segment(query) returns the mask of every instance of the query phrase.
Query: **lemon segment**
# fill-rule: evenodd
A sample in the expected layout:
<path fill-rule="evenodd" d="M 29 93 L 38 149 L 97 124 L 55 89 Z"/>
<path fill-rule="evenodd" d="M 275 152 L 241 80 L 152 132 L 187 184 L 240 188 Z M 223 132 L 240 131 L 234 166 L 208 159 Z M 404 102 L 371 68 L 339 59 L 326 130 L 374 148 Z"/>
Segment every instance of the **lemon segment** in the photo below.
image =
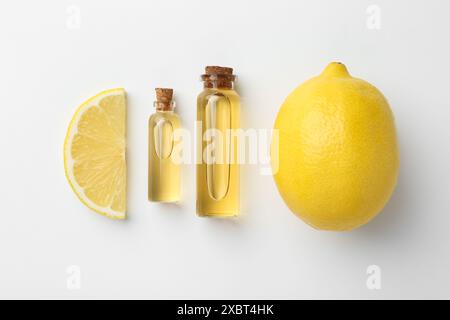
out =
<path fill-rule="evenodd" d="M 114 219 L 124 219 L 126 215 L 126 101 L 125 89 L 118 88 L 101 92 L 83 103 L 77 110 L 70 123 L 66 136 L 64 148 L 64 163 L 66 176 L 74 192 L 85 205 L 96 212 Z"/>

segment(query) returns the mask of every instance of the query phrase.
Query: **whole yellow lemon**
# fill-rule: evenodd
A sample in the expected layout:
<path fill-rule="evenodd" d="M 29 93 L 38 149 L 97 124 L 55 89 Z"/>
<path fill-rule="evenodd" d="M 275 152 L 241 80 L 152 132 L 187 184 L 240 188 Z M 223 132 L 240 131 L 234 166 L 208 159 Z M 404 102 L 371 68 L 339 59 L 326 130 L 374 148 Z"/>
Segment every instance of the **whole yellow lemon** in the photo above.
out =
<path fill-rule="evenodd" d="M 332 62 L 328 65 L 320 75 L 309 80 L 298 87 L 287 97 L 277 116 L 274 127 L 278 132 L 278 137 L 272 141 L 271 155 L 275 181 L 284 201 L 290 209 L 307 223 L 317 229 L 341 231 L 354 229 L 368 222 L 380 212 L 389 199 L 395 187 L 399 169 L 399 158 L 395 126 L 392 112 L 386 99 L 379 90 L 365 81 L 352 77 L 343 63 Z"/>

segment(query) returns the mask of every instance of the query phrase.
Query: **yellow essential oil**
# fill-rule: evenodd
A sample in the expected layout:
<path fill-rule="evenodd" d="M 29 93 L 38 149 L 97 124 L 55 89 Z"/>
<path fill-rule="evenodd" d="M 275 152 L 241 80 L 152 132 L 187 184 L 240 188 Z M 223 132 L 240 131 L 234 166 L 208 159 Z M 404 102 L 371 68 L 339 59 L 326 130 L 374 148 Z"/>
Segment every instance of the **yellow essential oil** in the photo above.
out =
<path fill-rule="evenodd" d="M 237 131 L 240 126 L 239 122 L 240 114 L 240 99 L 233 87 L 235 78 L 232 68 L 211 66 L 206 68 L 206 72 L 202 77 L 204 89 L 199 95 L 197 101 L 197 197 L 196 207 L 198 216 L 229 217 L 239 215 L 239 175 L 238 152 L 238 138 Z"/>
<path fill-rule="evenodd" d="M 176 142 L 174 138 L 174 132 L 180 128 L 180 120 L 178 115 L 174 112 L 175 104 L 172 99 L 173 93 L 173 89 L 161 88 L 157 88 L 156 91 L 157 100 L 154 104 L 157 112 L 150 116 L 148 136 L 149 142 L 148 150 L 149 154 L 148 175 L 148 197 L 149 201 L 162 202 L 176 202 L 180 200 L 180 162 L 175 156 L 174 149 Z"/>

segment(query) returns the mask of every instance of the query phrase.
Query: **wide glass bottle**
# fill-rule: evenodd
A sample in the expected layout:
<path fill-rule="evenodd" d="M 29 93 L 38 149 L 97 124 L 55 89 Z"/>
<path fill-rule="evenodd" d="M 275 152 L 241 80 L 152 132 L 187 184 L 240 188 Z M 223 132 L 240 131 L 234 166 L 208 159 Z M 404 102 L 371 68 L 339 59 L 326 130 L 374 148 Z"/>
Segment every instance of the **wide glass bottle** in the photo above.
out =
<path fill-rule="evenodd" d="M 174 132 L 180 128 L 180 120 L 178 115 L 174 113 L 175 103 L 172 99 L 173 95 L 173 89 L 165 88 L 155 88 L 157 100 L 153 103 L 156 110 L 154 114 L 150 116 L 149 123 L 148 137 L 149 141 L 148 148 L 148 198 L 150 201 L 163 202 L 175 202 L 180 200 L 180 164 L 174 156 L 175 137 Z"/>
<path fill-rule="evenodd" d="M 199 95 L 197 101 L 197 200 L 196 207 L 198 216 L 228 217 L 237 216 L 239 212 L 239 175 L 238 152 L 238 130 L 240 126 L 240 99 L 234 88 L 235 75 L 232 68 L 213 66 L 207 66 L 202 77 L 204 89 Z"/>

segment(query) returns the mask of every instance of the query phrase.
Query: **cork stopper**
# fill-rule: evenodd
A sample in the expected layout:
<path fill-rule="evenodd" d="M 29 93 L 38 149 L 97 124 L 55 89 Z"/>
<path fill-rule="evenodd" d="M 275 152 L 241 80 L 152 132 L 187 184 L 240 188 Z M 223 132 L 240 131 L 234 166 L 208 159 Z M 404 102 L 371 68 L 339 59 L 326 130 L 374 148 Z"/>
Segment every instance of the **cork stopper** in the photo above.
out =
<path fill-rule="evenodd" d="M 172 102 L 173 96 L 173 89 L 169 88 L 155 88 L 156 94 L 156 100 L 155 105 L 157 110 L 168 111 L 173 109 L 173 100 Z"/>
<path fill-rule="evenodd" d="M 170 103 L 172 101 L 173 93 L 173 89 L 169 88 L 157 88 L 155 89 L 156 93 L 156 97 L 158 102 L 166 103 Z"/>
<path fill-rule="evenodd" d="M 205 73 L 201 77 L 204 82 L 204 88 L 211 88 L 232 89 L 233 87 L 233 83 L 236 77 L 233 73 L 233 68 L 228 67 L 214 66 L 205 66 Z"/>
<path fill-rule="evenodd" d="M 210 75 L 232 75 L 233 73 L 233 68 L 228 67 L 212 66 L 206 66 L 205 69 L 205 74 Z"/>

